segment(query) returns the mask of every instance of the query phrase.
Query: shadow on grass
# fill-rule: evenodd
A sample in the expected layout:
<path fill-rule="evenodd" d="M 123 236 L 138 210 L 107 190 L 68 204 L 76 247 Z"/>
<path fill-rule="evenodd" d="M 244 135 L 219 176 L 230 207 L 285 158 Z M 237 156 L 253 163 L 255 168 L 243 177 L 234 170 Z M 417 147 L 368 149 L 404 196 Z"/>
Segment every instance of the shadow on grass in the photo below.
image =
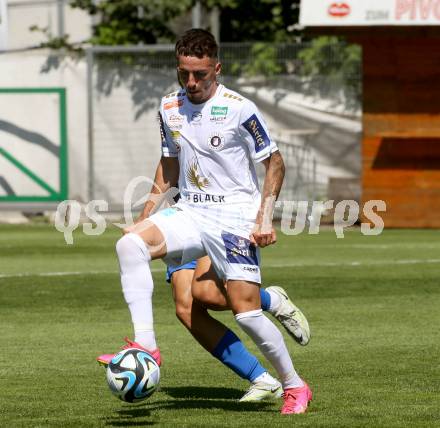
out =
<path fill-rule="evenodd" d="M 207 387 L 189 386 L 187 387 L 169 387 L 161 388 L 161 391 L 173 398 L 183 398 L 187 399 L 189 398 L 212 399 L 229 399 L 233 400 L 238 399 L 243 395 L 243 391 L 234 388 L 218 387 Z"/>
<path fill-rule="evenodd" d="M 147 408 L 143 402 L 141 405 L 135 405 L 135 407 L 126 407 L 116 411 L 116 414 L 110 417 L 105 420 L 106 425 L 119 427 L 118 426 L 124 427 L 127 426 L 137 426 L 154 425 L 157 423 L 150 420 L 140 419 L 137 418 L 147 418 L 151 416 L 150 408 Z"/>
<path fill-rule="evenodd" d="M 233 412 L 273 412 L 273 402 L 245 403 L 238 402 L 238 398 L 244 393 L 240 390 L 231 388 L 184 387 L 171 387 L 160 390 L 172 398 L 172 399 L 156 401 L 151 404 L 147 401 L 134 407 L 125 407 L 117 411 L 118 416 L 114 416 L 106 420 L 106 425 L 115 426 L 130 426 L 155 425 L 156 422 L 143 419 L 152 416 L 152 412 L 159 410 L 168 410 L 172 411 L 179 410 L 204 409 L 218 409 Z"/>
<path fill-rule="evenodd" d="M 155 425 L 156 423 L 157 422 L 141 420 L 134 421 L 123 419 L 114 419 L 112 420 L 108 420 L 106 421 L 106 425 L 114 426 L 119 427 L 140 426 Z"/>

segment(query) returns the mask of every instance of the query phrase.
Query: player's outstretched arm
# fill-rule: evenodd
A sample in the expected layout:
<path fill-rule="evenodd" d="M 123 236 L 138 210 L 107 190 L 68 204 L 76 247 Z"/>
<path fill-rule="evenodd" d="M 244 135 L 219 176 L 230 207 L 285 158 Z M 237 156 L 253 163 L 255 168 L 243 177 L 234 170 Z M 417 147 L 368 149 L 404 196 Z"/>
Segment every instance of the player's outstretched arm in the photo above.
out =
<path fill-rule="evenodd" d="M 285 168 L 283 159 L 279 151 L 276 151 L 267 158 L 262 161 L 266 170 L 263 188 L 261 204 L 259 211 L 257 215 L 256 224 L 253 232 L 251 235 L 251 242 L 260 247 L 264 247 L 272 244 L 276 242 L 276 233 L 273 227 L 272 222 L 275 204 L 280 192 L 284 178 L 285 172 Z"/>

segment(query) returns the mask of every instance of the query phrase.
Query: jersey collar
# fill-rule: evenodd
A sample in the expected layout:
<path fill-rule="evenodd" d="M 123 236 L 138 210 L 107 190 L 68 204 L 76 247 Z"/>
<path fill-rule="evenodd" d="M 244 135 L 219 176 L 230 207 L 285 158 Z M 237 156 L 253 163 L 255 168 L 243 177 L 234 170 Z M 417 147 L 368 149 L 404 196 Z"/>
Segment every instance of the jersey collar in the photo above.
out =
<path fill-rule="evenodd" d="M 224 85 L 222 84 L 218 84 L 216 91 L 213 96 L 203 103 L 197 104 L 192 104 L 188 97 L 187 98 L 188 103 L 195 109 L 197 110 L 201 110 L 207 105 L 208 105 L 216 99 L 221 93 L 224 87 Z"/>

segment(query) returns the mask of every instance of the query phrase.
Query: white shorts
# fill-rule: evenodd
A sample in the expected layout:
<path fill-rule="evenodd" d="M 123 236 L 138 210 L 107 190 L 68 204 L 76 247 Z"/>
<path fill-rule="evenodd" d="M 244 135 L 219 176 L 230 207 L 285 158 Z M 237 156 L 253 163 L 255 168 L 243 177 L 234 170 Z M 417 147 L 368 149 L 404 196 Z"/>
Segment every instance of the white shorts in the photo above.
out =
<path fill-rule="evenodd" d="M 156 213 L 149 218 L 161 231 L 165 238 L 167 249 L 167 254 L 163 259 L 165 263 L 174 266 L 184 264 L 208 254 L 219 277 L 224 280 L 244 280 L 261 284 L 259 249 L 250 243 L 249 237 L 253 227 L 257 210 L 255 206 L 225 207 L 221 206 L 209 207 L 193 207 L 183 203 L 179 203 Z"/>

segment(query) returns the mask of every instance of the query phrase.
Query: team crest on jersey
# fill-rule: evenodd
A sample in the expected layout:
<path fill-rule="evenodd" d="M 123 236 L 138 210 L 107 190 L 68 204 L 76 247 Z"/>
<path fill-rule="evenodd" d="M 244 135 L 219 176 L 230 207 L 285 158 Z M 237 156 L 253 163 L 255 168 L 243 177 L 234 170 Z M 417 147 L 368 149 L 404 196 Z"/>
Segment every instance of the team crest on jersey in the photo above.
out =
<path fill-rule="evenodd" d="M 220 150 L 224 147 L 224 140 L 225 140 L 223 135 L 219 133 L 214 133 L 209 136 L 208 141 L 209 148 L 215 151 Z"/>
<path fill-rule="evenodd" d="M 183 120 L 183 116 L 174 114 L 173 114 L 168 117 L 168 122 L 170 127 L 174 128 L 179 129 L 182 127 Z"/>
<path fill-rule="evenodd" d="M 187 167 L 186 173 L 186 177 L 191 185 L 192 185 L 200 190 L 203 190 L 208 187 L 209 183 L 209 179 L 207 177 L 203 177 L 199 172 L 199 168 L 198 163 L 196 159 L 193 159 L 193 160 Z"/>

